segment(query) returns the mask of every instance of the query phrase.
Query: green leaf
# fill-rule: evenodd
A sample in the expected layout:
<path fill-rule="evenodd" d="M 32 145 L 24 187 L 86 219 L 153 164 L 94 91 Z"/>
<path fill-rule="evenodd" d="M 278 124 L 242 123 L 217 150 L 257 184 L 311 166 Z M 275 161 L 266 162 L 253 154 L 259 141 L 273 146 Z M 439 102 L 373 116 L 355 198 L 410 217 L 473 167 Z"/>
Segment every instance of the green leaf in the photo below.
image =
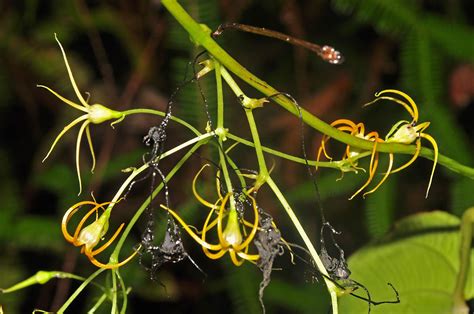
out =
<path fill-rule="evenodd" d="M 372 313 L 445 313 L 451 312 L 453 304 L 452 296 L 459 267 L 459 258 L 460 236 L 459 229 L 460 219 L 445 212 L 435 212 L 418 214 L 407 218 L 396 224 L 395 230 L 381 243 L 369 246 L 362 249 L 349 258 L 349 264 L 352 274 L 352 278 L 365 285 L 371 293 L 371 298 L 376 301 L 394 300 L 394 293 L 387 283 L 392 283 L 399 293 L 401 302 L 397 304 L 385 304 L 372 307 Z M 366 302 L 349 296 L 340 299 L 341 313 L 367 313 L 368 306 Z M 468 300 L 474 296 L 474 287 L 472 278 L 469 274 L 465 290 L 465 295 Z"/>

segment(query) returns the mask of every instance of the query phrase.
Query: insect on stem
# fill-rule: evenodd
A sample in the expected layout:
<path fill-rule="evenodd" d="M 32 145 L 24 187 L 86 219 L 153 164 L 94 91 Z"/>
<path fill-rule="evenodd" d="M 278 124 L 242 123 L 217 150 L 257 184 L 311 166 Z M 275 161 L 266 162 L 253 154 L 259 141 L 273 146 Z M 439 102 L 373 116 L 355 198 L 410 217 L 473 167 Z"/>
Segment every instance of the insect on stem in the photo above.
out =
<path fill-rule="evenodd" d="M 235 23 L 223 23 L 211 34 L 215 38 L 221 35 L 224 31 L 228 29 L 232 29 L 278 39 L 289 43 L 293 45 L 302 47 L 307 49 L 315 53 L 324 60 L 332 64 L 341 64 L 344 62 L 344 58 L 340 52 L 336 50 L 332 47 L 327 45 L 322 46 L 275 31 L 264 28 L 257 27 L 243 24 Z"/>

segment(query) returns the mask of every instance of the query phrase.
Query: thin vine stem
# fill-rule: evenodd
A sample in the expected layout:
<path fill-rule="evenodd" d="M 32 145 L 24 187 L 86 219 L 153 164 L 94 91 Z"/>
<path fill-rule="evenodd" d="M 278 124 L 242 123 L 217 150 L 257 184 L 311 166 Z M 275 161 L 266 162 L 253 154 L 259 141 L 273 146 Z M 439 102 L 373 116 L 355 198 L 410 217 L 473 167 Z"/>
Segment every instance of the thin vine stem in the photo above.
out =
<path fill-rule="evenodd" d="M 149 168 L 149 164 L 148 163 L 141 166 L 140 168 L 134 169 L 127 179 L 123 182 L 121 186 L 113 198 L 108 208 L 113 207 L 121 197 L 124 194 L 125 188 L 126 190 L 135 177 L 145 170 Z M 207 133 L 203 134 L 185 142 L 171 149 L 159 156 L 160 159 L 163 159 L 185 148 L 198 142 L 205 141 L 211 137 L 215 135 L 212 131 Z"/>
<path fill-rule="evenodd" d="M 83 282 L 66 301 L 57 312 L 58 313 L 64 313 L 64 312 L 69 306 L 85 288 L 87 285 L 106 269 L 101 268 L 96 271 Z"/>
<path fill-rule="evenodd" d="M 166 113 L 158 110 L 143 108 L 138 108 L 136 109 L 132 109 L 120 112 L 125 116 L 123 117 L 125 117 L 129 115 L 138 114 L 150 114 L 165 117 Z M 190 130 L 197 136 L 199 136 L 203 134 L 197 130 L 197 129 L 187 122 L 177 117 L 171 115 L 170 119 L 184 126 Z"/>
<path fill-rule="evenodd" d="M 213 60 L 214 65 L 216 82 L 217 100 L 217 128 L 224 128 L 224 106 L 223 93 L 222 84 L 221 67 L 219 62 L 215 60 Z"/>
<path fill-rule="evenodd" d="M 120 313 L 123 314 L 127 313 L 126 312 L 127 307 L 128 303 L 128 296 L 127 298 L 128 293 L 126 288 L 125 283 L 119 271 L 119 269 L 115 269 L 115 276 L 116 274 L 118 281 L 119 279 L 119 284 L 120 284 L 123 297 L 123 300 L 121 309 Z"/>
<path fill-rule="evenodd" d="M 92 314 L 96 312 L 97 310 L 103 303 L 107 298 L 107 294 L 105 293 L 103 293 L 99 299 L 94 303 L 93 307 L 89 309 L 87 313 L 90 314 Z"/>
<path fill-rule="evenodd" d="M 155 188 L 155 189 L 152 193 L 151 197 L 147 197 L 145 200 L 131 219 L 120 238 L 112 254 L 111 258 L 113 256 L 117 257 L 122 247 L 132 228 L 138 220 L 139 218 L 151 202 L 161 190 L 164 186 L 163 182 Z M 192 155 L 201 145 L 205 143 L 206 137 L 197 142 L 176 164 L 168 174 L 165 179 L 167 181 L 171 180 L 176 173 Z M 125 186 L 125 182 L 122 186 L 123 187 L 122 191 L 126 188 L 133 178 L 132 179 L 128 178 L 128 182 Z M 210 137 L 214 133 L 206 133 L 207 137 Z"/>
<path fill-rule="evenodd" d="M 224 67 L 221 65 L 220 70 L 221 75 L 237 97 L 238 97 L 241 102 L 245 112 L 249 126 L 251 132 L 256 154 L 259 167 L 259 174 L 265 177 L 269 174 L 266 165 L 258 132 L 255 120 L 253 115 L 252 108 L 245 108 L 245 102 L 248 98 L 242 91 L 238 85 Z"/>
<path fill-rule="evenodd" d="M 218 61 L 214 60 L 215 74 L 216 79 L 217 99 L 217 126 L 216 133 L 218 133 L 218 145 L 221 147 L 218 149 L 219 153 L 219 160 L 227 190 L 228 192 L 232 192 L 233 190 L 232 184 L 228 170 L 226 161 L 226 157 L 222 149 L 226 131 L 224 127 L 224 103 L 222 81 L 221 70 L 221 66 Z M 235 210 L 236 203 L 232 194 L 230 197 L 230 209 Z"/>
<path fill-rule="evenodd" d="M 306 165 L 306 159 L 292 155 L 261 145 L 263 152 L 291 161 L 305 165 Z M 317 166 L 322 168 L 326 168 L 341 169 L 340 165 L 341 161 L 323 161 L 307 160 L 307 164 L 311 166 Z M 231 139 L 237 142 L 250 147 L 255 147 L 255 144 L 253 142 L 240 137 L 230 132 L 226 133 L 227 138 Z M 345 162 L 354 162 L 357 160 L 371 155 L 372 152 L 367 151 L 360 154 L 351 158 L 347 158 Z"/>
<path fill-rule="evenodd" d="M 117 284 L 116 271 L 114 268 L 112 271 L 111 269 L 112 279 L 112 304 L 111 313 L 118 313 L 118 300 L 117 302 L 118 293 Z"/>
<path fill-rule="evenodd" d="M 271 177 L 270 175 L 267 179 L 267 183 L 285 210 L 296 229 L 309 251 L 312 258 L 316 264 L 316 266 L 320 272 L 320 273 L 324 275 L 323 278 L 326 284 L 331 298 L 332 310 L 332 314 L 337 314 L 338 312 L 337 294 L 338 288 L 332 281 L 328 279 L 329 275 L 326 269 L 310 239 L 306 233 L 298 218 L 287 201 L 283 194 L 278 187 Z"/>
<path fill-rule="evenodd" d="M 298 218 L 282 193 L 276 184 L 271 178 L 268 172 L 265 161 L 256 123 L 253 114 L 253 108 L 246 108 L 245 103 L 246 97 L 236 83 L 225 69 L 224 67 L 221 67 L 222 76 L 226 82 L 231 88 L 236 95 L 242 102 L 249 125 L 259 166 L 259 176 L 263 178 L 275 194 L 287 213 L 309 251 L 319 271 L 323 274 L 329 277 L 328 273 L 311 241 L 304 230 Z M 334 314 L 338 313 L 337 293 L 338 289 L 330 280 L 324 277 L 331 299 L 332 310 Z"/>
<path fill-rule="evenodd" d="M 214 40 L 211 36 L 211 32 L 208 27 L 198 24 L 181 6 L 176 0 L 162 0 L 161 2 L 168 11 L 188 33 L 194 43 L 203 47 L 226 68 L 247 83 L 267 96 L 275 95 L 279 92 L 267 83 L 250 72 L 232 57 L 219 45 Z M 310 127 L 334 139 L 356 148 L 364 150 L 371 150 L 374 142 L 365 140 L 344 132 L 340 131 L 321 120 L 301 107 L 301 116 L 304 122 Z M 474 179 L 474 168 L 462 164 L 439 153 L 438 163 L 455 172 Z M 380 152 L 408 154 L 413 155 L 416 150 L 416 146 L 394 143 L 384 143 L 378 143 L 376 150 Z M 295 107 L 292 101 L 283 95 L 272 97 L 275 102 L 294 115 L 299 116 L 299 111 Z M 423 146 L 420 152 L 420 156 L 433 160 L 434 156 L 433 150 Z"/>
<path fill-rule="evenodd" d="M 460 262 L 459 271 L 457 275 L 456 283 L 453 295 L 453 313 L 463 313 L 467 311 L 465 293 L 464 293 L 468 277 L 471 255 L 471 248 L 473 232 L 474 218 L 474 206 L 465 211 L 462 217 L 460 233 L 461 233 L 460 250 Z"/>
<path fill-rule="evenodd" d="M 258 132 L 252 109 L 245 109 L 245 111 L 251 132 L 253 141 L 254 141 L 256 154 L 259 167 L 259 175 L 262 176 L 267 177 L 269 173 L 266 164 L 264 157 Z"/>

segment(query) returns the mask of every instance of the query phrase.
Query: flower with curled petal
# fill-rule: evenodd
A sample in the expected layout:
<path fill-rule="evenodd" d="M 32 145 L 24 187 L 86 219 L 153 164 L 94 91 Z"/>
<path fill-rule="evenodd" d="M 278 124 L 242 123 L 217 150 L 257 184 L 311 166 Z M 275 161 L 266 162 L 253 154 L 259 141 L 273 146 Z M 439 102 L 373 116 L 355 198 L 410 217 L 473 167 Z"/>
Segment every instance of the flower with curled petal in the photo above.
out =
<path fill-rule="evenodd" d="M 369 185 L 373 179 L 378 165 L 379 157 L 379 153 L 376 151 L 377 143 L 384 142 L 376 131 L 365 133 L 365 127 L 363 123 L 359 123 L 357 124 L 350 120 L 346 119 L 339 119 L 331 123 L 331 126 L 336 127 L 339 131 L 347 132 L 354 136 L 370 141 L 374 142 L 373 149 L 372 147 L 369 169 L 369 177 L 362 187 L 357 190 L 348 200 L 351 200 Z M 347 145 L 342 161 L 348 161 L 340 164 L 346 168 L 341 168 L 341 171 L 347 171 L 352 170 L 357 172 L 358 169 L 366 171 L 362 168 L 358 167 L 358 161 L 353 159 L 357 157 L 364 151 L 356 148 L 353 148 L 349 145 Z M 388 168 L 380 182 L 372 189 L 364 193 L 363 197 L 368 194 L 375 192 L 380 187 L 390 174 L 393 163 L 393 154 L 389 153 L 389 163 Z M 326 143 L 329 139 L 329 136 L 324 136 L 317 154 L 317 161 L 319 161 L 322 152 L 329 160 L 333 159 L 327 154 L 326 147 Z M 347 169 L 347 163 L 349 163 L 351 167 Z"/>
<path fill-rule="evenodd" d="M 389 100 L 401 105 L 405 108 L 412 118 L 412 121 L 402 120 L 396 123 L 386 135 L 385 140 L 388 143 L 392 143 L 411 144 L 415 142 L 416 146 L 416 149 L 414 154 L 410 160 L 401 166 L 391 171 L 393 173 L 397 172 L 411 165 L 418 158 L 421 148 L 421 138 L 424 138 L 430 142 L 434 150 L 434 161 L 425 197 L 427 198 L 429 193 L 437 162 L 439 152 L 437 142 L 431 135 L 424 133 L 430 124 L 430 122 L 425 122 L 418 124 L 418 109 L 416 104 L 410 96 L 401 91 L 393 89 L 386 89 L 375 94 L 376 99 L 363 106 L 370 105 L 380 100 Z M 403 98 L 401 99 L 390 96 L 394 94 Z"/>
<path fill-rule="evenodd" d="M 66 240 L 76 246 L 82 246 L 81 253 L 84 253 L 89 259 L 91 263 L 98 267 L 106 269 L 114 269 L 122 266 L 131 260 L 138 252 L 138 249 L 122 262 L 104 264 L 96 259 L 95 256 L 99 254 L 109 247 L 117 237 L 124 226 L 123 222 L 109 240 L 99 248 L 94 249 L 106 234 L 109 226 L 110 209 L 103 208 L 112 202 L 106 202 L 100 204 L 94 201 L 83 201 L 74 205 L 68 209 L 63 217 L 61 227 L 62 232 Z M 73 216 L 81 207 L 86 205 L 91 205 L 92 207 L 83 217 L 78 224 L 73 235 L 68 232 L 67 226 Z M 83 227 L 86 222 L 95 212 L 96 216 L 96 220 L 85 227 Z M 99 209 L 103 210 L 102 214 L 98 216 Z"/>
<path fill-rule="evenodd" d="M 212 259 L 219 259 L 228 252 L 234 265 L 238 266 L 242 265 L 245 260 L 255 263 L 261 257 L 257 254 L 249 254 L 249 246 L 254 240 L 256 234 L 259 228 L 259 213 L 255 198 L 249 195 L 244 195 L 248 200 L 253 212 L 253 221 L 248 221 L 241 217 L 238 209 L 230 204 L 233 193 L 229 192 L 223 196 L 217 187 L 218 199 L 214 204 L 207 201 L 199 195 L 195 187 L 197 178 L 205 167 L 209 165 L 204 165 L 197 174 L 193 181 L 193 193 L 200 203 L 211 209 L 206 218 L 203 226 L 201 230 L 197 232 L 193 231 L 189 225 L 173 210 L 163 205 L 160 206 L 169 212 L 182 226 L 186 231 L 202 248 L 206 256 Z M 216 231 L 217 243 L 209 243 L 208 236 L 212 229 Z"/>

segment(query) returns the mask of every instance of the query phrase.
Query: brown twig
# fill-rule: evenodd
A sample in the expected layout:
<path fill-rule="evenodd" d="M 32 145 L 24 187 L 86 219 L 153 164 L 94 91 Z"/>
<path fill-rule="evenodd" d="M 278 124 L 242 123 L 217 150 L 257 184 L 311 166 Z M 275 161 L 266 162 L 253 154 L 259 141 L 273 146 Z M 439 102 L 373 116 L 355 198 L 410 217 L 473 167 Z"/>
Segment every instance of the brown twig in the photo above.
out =
<path fill-rule="evenodd" d="M 225 30 L 230 29 L 238 30 L 264 36 L 273 38 L 287 42 L 293 45 L 302 47 L 307 49 L 315 53 L 322 59 L 332 64 L 341 64 L 344 62 L 344 58 L 340 52 L 336 50 L 332 47 L 327 45 L 322 46 L 275 31 L 264 28 L 257 27 L 243 24 L 235 23 L 225 23 L 220 25 L 212 34 L 213 38 L 214 37 L 220 36 Z"/>

